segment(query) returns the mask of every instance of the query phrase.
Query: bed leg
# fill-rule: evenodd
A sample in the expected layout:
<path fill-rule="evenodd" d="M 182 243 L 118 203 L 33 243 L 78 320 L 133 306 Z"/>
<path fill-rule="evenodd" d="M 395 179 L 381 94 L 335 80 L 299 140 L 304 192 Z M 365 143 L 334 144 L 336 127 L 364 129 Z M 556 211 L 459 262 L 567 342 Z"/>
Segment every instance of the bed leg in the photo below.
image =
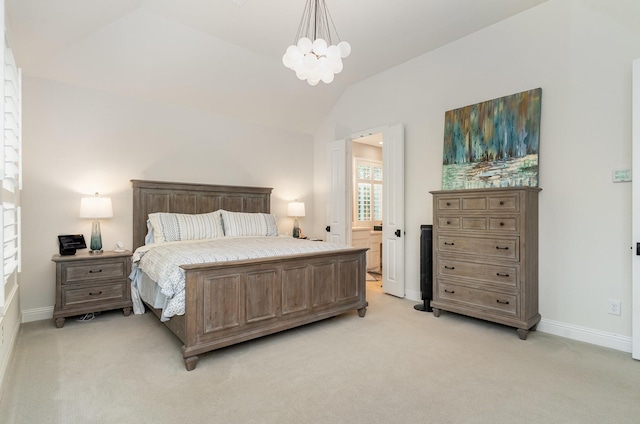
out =
<path fill-rule="evenodd" d="M 198 356 L 192 356 L 184 358 L 184 360 L 187 371 L 191 371 L 195 369 L 197 364 L 198 358 Z"/>
<path fill-rule="evenodd" d="M 359 317 L 365 317 L 366 311 L 367 309 L 368 303 L 367 301 L 364 307 L 357 310 L 358 312 Z"/>

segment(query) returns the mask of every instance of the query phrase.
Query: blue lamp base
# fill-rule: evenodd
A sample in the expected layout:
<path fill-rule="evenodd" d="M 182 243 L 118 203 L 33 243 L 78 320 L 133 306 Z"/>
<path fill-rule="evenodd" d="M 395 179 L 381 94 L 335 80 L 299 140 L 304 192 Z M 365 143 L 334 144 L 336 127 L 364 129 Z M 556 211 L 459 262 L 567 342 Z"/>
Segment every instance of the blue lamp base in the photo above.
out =
<path fill-rule="evenodd" d="M 92 228 L 90 243 L 90 254 L 99 254 L 103 253 L 101 236 L 100 225 L 99 221 L 97 219 L 93 221 Z"/>

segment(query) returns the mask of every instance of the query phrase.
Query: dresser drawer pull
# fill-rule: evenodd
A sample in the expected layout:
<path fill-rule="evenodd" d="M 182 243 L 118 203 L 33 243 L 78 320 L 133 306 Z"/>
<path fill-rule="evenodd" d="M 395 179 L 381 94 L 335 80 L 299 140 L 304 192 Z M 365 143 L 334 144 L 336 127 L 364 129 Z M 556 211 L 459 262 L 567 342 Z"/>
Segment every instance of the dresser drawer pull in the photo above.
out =
<path fill-rule="evenodd" d="M 500 226 L 504 226 L 506 224 L 504 222 L 500 222 L 499 224 Z"/>
<path fill-rule="evenodd" d="M 448 225 L 451 225 L 451 221 L 446 221 L 447 226 Z"/>
<path fill-rule="evenodd" d="M 444 242 L 444 245 L 452 246 L 456 243 L 451 242 Z"/>
<path fill-rule="evenodd" d="M 100 273 L 104 270 L 101 269 L 97 269 L 99 270 L 89 270 L 89 273 Z"/>
<path fill-rule="evenodd" d="M 448 202 L 447 201 L 446 206 L 451 206 L 451 204 L 452 203 Z"/>
<path fill-rule="evenodd" d="M 499 299 L 497 299 L 497 303 L 507 305 L 509 304 L 509 301 L 503 301 Z"/>
<path fill-rule="evenodd" d="M 445 264 L 444 268 L 450 270 L 454 270 L 455 268 L 456 267 L 446 266 Z"/>
<path fill-rule="evenodd" d="M 504 247 L 496 246 L 496 249 L 501 250 L 509 250 L 509 247 Z"/>
<path fill-rule="evenodd" d="M 89 293 L 90 296 L 98 296 L 102 294 L 104 292 L 100 291 L 96 293 L 92 292 Z"/>
<path fill-rule="evenodd" d="M 452 290 L 445 289 L 445 291 L 444 289 L 445 293 L 454 294 L 455 292 L 456 291 Z"/>
<path fill-rule="evenodd" d="M 496 275 L 500 277 L 509 277 L 509 274 L 506 274 L 498 272 Z"/>
<path fill-rule="evenodd" d="M 504 201 L 500 201 L 499 204 L 499 205 L 503 206 L 501 205 L 504 205 Z"/>

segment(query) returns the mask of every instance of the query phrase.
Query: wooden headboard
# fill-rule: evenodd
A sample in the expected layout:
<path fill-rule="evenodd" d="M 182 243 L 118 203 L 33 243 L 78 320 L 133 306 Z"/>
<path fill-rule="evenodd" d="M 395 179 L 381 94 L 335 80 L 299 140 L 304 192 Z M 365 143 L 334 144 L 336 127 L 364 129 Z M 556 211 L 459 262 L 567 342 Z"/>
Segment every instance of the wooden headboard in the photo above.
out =
<path fill-rule="evenodd" d="M 163 182 L 157 181 L 131 180 L 133 191 L 133 250 L 143 245 L 147 230 L 146 223 L 148 214 L 158 212 L 166 212 L 192 214 L 211 212 L 220 209 L 237 212 L 270 212 L 270 195 L 273 188 L 231 186 L 185 183 Z"/>

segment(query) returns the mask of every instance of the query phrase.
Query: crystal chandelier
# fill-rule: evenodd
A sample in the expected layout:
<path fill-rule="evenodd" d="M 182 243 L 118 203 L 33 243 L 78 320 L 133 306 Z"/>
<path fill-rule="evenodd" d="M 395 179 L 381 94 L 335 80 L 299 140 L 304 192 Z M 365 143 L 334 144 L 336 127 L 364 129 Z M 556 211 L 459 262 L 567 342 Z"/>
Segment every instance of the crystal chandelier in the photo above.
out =
<path fill-rule="evenodd" d="M 343 70 L 342 59 L 348 57 L 351 51 L 351 45 L 345 41 L 340 41 L 334 24 L 324 0 L 307 0 L 303 15 L 301 19 L 294 44 L 288 47 L 282 59 L 285 66 L 295 71 L 297 76 L 301 80 L 306 80 L 310 85 L 315 86 L 321 81 L 328 84 L 332 82 L 335 75 Z"/>

